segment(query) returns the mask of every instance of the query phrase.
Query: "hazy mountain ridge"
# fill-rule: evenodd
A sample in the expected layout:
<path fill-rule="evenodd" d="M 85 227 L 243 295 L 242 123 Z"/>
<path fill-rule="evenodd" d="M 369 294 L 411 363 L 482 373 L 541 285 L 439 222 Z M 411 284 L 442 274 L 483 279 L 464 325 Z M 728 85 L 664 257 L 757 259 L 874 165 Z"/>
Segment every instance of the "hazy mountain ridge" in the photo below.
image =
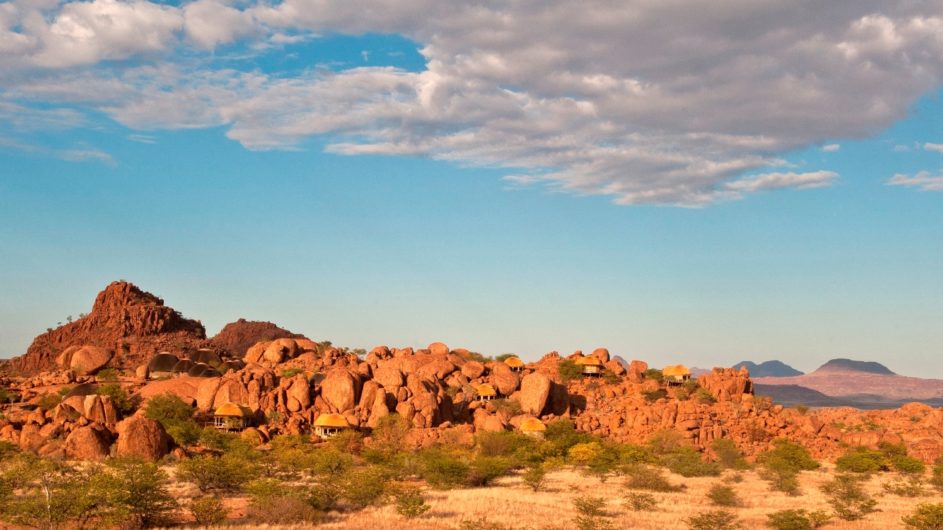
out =
<path fill-rule="evenodd" d="M 758 364 L 751 361 L 743 361 L 733 366 L 736 368 L 746 367 L 750 373 L 752 377 L 787 377 L 804 375 L 804 372 L 798 370 L 778 360 L 771 360 L 762 362 Z"/>

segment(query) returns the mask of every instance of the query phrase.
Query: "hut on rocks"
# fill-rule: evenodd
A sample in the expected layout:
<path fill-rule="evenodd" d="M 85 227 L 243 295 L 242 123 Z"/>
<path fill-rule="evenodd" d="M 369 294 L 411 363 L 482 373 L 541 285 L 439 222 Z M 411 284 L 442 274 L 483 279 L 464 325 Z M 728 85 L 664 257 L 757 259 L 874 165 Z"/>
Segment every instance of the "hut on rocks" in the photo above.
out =
<path fill-rule="evenodd" d="M 333 437 L 342 431 L 351 428 L 344 416 L 337 414 L 321 414 L 316 419 L 314 423 L 314 433 L 321 438 L 326 439 Z"/>
<path fill-rule="evenodd" d="M 497 396 L 497 392 L 495 388 L 490 384 L 480 384 L 475 387 L 476 393 L 476 399 L 480 401 L 489 401 L 495 399 Z"/>
<path fill-rule="evenodd" d="M 520 372 L 524 370 L 525 365 L 523 361 L 519 358 L 515 356 L 511 356 L 504 360 L 504 363 L 510 368 L 512 372 Z"/>
<path fill-rule="evenodd" d="M 581 373 L 585 376 L 596 377 L 601 375 L 603 370 L 603 364 L 596 356 L 588 356 L 586 357 L 582 357 L 576 360 L 576 364 L 581 367 Z"/>
<path fill-rule="evenodd" d="M 251 412 L 245 407 L 231 403 L 225 403 L 216 409 L 214 413 L 214 427 L 220 430 L 231 431 L 240 431 L 251 425 Z"/>
<path fill-rule="evenodd" d="M 677 365 L 670 365 L 662 369 L 663 376 L 668 385 L 681 385 L 691 379 L 691 372 L 686 366 L 679 364 Z"/>

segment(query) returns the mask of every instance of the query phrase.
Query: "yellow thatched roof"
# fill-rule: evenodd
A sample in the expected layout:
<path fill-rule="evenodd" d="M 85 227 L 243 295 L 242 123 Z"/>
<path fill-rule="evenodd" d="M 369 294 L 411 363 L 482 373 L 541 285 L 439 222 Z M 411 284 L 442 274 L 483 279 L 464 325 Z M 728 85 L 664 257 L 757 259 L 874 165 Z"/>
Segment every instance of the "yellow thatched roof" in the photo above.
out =
<path fill-rule="evenodd" d="M 588 356 L 586 357 L 582 357 L 576 360 L 575 363 L 582 366 L 586 365 L 593 366 L 602 366 L 602 362 L 598 358 L 594 356 Z"/>
<path fill-rule="evenodd" d="M 543 432 L 546 430 L 546 426 L 543 422 L 538 419 L 534 418 L 528 418 L 521 422 L 520 431 L 525 432 Z"/>
<path fill-rule="evenodd" d="M 691 374 L 690 370 L 683 365 L 680 364 L 676 365 L 667 366 L 661 370 L 664 376 L 673 377 L 690 376 Z"/>
<path fill-rule="evenodd" d="M 510 357 L 504 360 L 504 363 L 510 367 L 515 368 L 520 368 L 525 366 L 522 360 L 515 356 L 514 357 Z"/>
<path fill-rule="evenodd" d="M 315 421 L 314 425 L 318 427 L 343 428 L 349 427 L 347 420 L 341 414 L 321 414 Z"/>
<path fill-rule="evenodd" d="M 479 396 L 496 396 L 497 392 L 493 386 L 489 384 L 481 384 L 476 387 L 476 391 Z"/>
<path fill-rule="evenodd" d="M 225 403 L 216 409 L 215 414 L 216 416 L 233 417 L 245 417 L 250 415 L 249 411 L 245 408 L 232 403 Z"/>

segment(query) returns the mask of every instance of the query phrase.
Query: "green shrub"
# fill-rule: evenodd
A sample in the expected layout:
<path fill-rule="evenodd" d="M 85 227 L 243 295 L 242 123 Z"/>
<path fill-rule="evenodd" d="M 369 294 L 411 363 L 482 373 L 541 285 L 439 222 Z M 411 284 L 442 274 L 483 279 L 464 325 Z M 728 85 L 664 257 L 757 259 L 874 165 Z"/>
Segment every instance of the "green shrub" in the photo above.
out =
<path fill-rule="evenodd" d="M 523 475 L 523 482 L 535 492 L 539 491 L 546 479 L 547 472 L 543 465 L 537 464 L 528 468 Z"/>
<path fill-rule="evenodd" d="M 701 403 L 710 404 L 715 403 L 716 399 L 712 393 L 708 390 L 700 386 L 693 394 L 694 399 Z"/>
<path fill-rule="evenodd" d="M 729 469 L 744 470 L 749 468 L 749 465 L 736 445 L 731 439 L 721 438 L 713 442 L 711 447 L 717 458 L 717 462 L 722 468 Z"/>
<path fill-rule="evenodd" d="M 473 461 L 469 472 L 467 476 L 467 485 L 474 487 L 481 487 L 489 485 L 496 479 L 509 473 L 512 467 L 510 462 L 507 458 L 501 457 L 496 457 L 478 456 Z"/>
<path fill-rule="evenodd" d="M 920 459 L 906 455 L 897 455 L 890 458 L 892 466 L 897 472 L 909 474 L 921 475 L 926 471 L 926 465 Z"/>
<path fill-rule="evenodd" d="M 685 477 L 693 477 L 716 476 L 720 475 L 721 469 L 717 463 L 705 461 L 700 454 L 692 448 L 684 447 L 674 452 L 662 456 L 661 459 L 663 465 L 673 472 Z"/>
<path fill-rule="evenodd" d="M 204 526 L 211 526 L 221 524 L 227 517 L 227 513 L 220 499 L 212 496 L 205 496 L 192 501 L 189 507 L 189 510 L 197 525 Z"/>
<path fill-rule="evenodd" d="M 886 471 L 890 469 L 890 463 L 886 457 L 882 452 L 868 449 L 861 447 L 857 447 L 851 449 L 836 460 L 836 470 L 842 472 L 867 473 L 873 473 L 881 471 Z"/>
<path fill-rule="evenodd" d="M 510 358 L 515 357 L 517 356 L 513 353 L 504 353 L 494 357 L 494 360 L 498 362 L 503 362 Z"/>
<path fill-rule="evenodd" d="M 520 402 L 516 400 L 511 400 L 504 398 L 500 398 L 491 401 L 492 406 L 499 412 L 503 412 L 511 416 L 517 416 L 522 414 L 522 408 Z"/>
<path fill-rule="evenodd" d="M 103 472 L 96 475 L 98 482 L 109 492 L 105 496 L 112 517 L 132 524 L 131 525 L 145 528 L 170 522 L 172 512 L 178 505 L 168 489 L 170 483 L 167 474 L 154 463 L 132 458 L 110 459 Z"/>
<path fill-rule="evenodd" d="M 465 485 L 470 472 L 470 467 L 464 459 L 438 448 L 433 448 L 420 452 L 419 457 L 419 465 L 421 478 L 435 488 L 448 489 Z"/>
<path fill-rule="evenodd" d="M 572 421 L 565 419 L 548 422 L 544 435 L 544 439 L 549 445 L 546 451 L 549 455 L 558 456 L 564 456 L 570 448 L 576 444 L 590 442 L 596 439 L 590 435 L 576 430 Z"/>
<path fill-rule="evenodd" d="M 316 475 L 330 479 L 337 477 L 345 473 L 354 466 L 354 459 L 350 454 L 341 452 L 331 446 L 320 448 L 315 448 L 309 451 L 303 458 L 303 464 L 306 470 Z"/>
<path fill-rule="evenodd" d="M 341 497 L 356 509 L 361 509 L 368 506 L 381 503 L 387 491 L 386 487 L 387 477 L 380 468 L 373 466 L 357 467 L 350 469 L 341 479 Z"/>
<path fill-rule="evenodd" d="M 159 422 L 179 446 L 192 445 L 199 440 L 202 429 L 193 419 L 193 409 L 186 403 L 174 394 L 166 393 L 151 398 L 147 403 L 144 416 Z"/>
<path fill-rule="evenodd" d="M 248 507 L 247 515 L 249 519 L 255 523 L 273 525 L 285 525 L 301 523 L 316 524 L 322 520 L 322 514 L 300 497 L 292 495 L 280 495 L 266 498 L 264 502 L 253 500 Z"/>
<path fill-rule="evenodd" d="M 742 505 L 742 502 L 732 487 L 720 484 L 716 484 L 710 488 L 707 494 L 707 497 L 714 505 L 726 507 L 737 507 Z"/>
<path fill-rule="evenodd" d="M 684 490 L 684 485 L 674 485 L 667 479 L 664 473 L 661 469 L 645 465 L 638 465 L 626 471 L 628 476 L 625 483 L 625 487 L 631 490 L 644 490 L 660 492 L 675 492 Z"/>
<path fill-rule="evenodd" d="M 119 376 L 119 372 L 114 368 L 109 367 L 98 371 L 96 377 L 97 381 L 104 382 L 114 383 L 118 381 Z"/>
<path fill-rule="evenodd" d="M 576 364 L 573 360 L 563 360 L 558 365 L 558 372 L 561 380 L 565 383 L 571 381 L 582 379 L 582 370 L 581 366 Z"/>
<path fill-rule="evenodd" d="M 783 438 L 774 441 L 771 449 L 759 455 L 757 461 L 769 469 L 776 471 L 783 470 L 797 472 L 807 470 L 813 470 L 820 467 L 819 463 L 813 459 L 806 448 L 799 444 Z"/>
<path fill-rule="evenodd" d="M 667 397 L 668 393 L 665 389 L 658 389 L 656 390 L 643 392 L 642 394 L 648 403 L 653 403 L 663 398 Z"/>
<path fill-rule="evenodd" d="M 225 454 L 219 457 L 209 456 L 200 456 L 184 460 L 177 464 L 177 476 L 183 480 L 194 483 L 203 493 L 216 490 L 230 492 L 239 490 L 250 481 L 258 476 L 259 470 L 257 466 L 238 455 L 230 454 Z"/>
<path fill-rule="evenodd" d="M 23 452 L 0 462 L 0 516 L 4 522 L 23 527 L 56 528 L 69 522 L 78 521 L 88 511 L 92 517 L 103 515 L 95 506 L 107 503 L 107 491 L 97 495 L 91 491 L 101 492 L 103 488 L 92 488 L 92 476 L 70 465 L 41 458 L 31 453 Z"/>
<path fill-rule="evenodd" d="M 932 474 L 929 483 L 940 492 L 943 492 L 943 457 L 939 457 L 934 463 L 932 470 Z"/>
<path fill-rule="evenodd" d="M 665 379 L 661 370 L 653 368 L 649 368 L 642 374 L 645 379 L 653 380 L 661 382 Z"/>
<path fill-rule="evenodd" d="M 296 376 L 304 371 L 300 368 L 290 368 L 284 369 L 281 373 L 281 378 L 287 379 Z"/>
<path fill-rule="evenodd" d="M 825 525 L 830 519 L 829 515 L 822 511 L 807 512 L 805 509 L 790 509 L 767 514 L 768 521 L 766 525 L 776 530 L 813 530 Z"/>
<path fill-rule="evenodd" d="M 839 518 L 850 521 L 861 519 L 872 512 L 877 511 L 875 507 L 877 503 L 865 492 L 861 485 L 862 477 L 849 474 L 839 474 L 831 481 L 822 486 L 822 490 L 826 495 L 830 504 Z"/>
<path fill-rule="evenodd" d="M 509 457 L 520 451 L 530 451 L 535 444 L 534 439 L 520 433 L 511 431 L 489 432 L 476 433 L 475 442 L 479 455 L 492 457 L 497 456 L 502 456 Z"/>
<path fill-rule="evenodd" d="M 657 501 L 655 497 L 649 493 L 635 492 L 629 492 L 625 498 L 625 503 L 626 507 L 634 511 L 651 511 L 655 509 L 657 505 Z"/>
<path fill-rule="evenodd" d="M 408 519 L 414 519 L 426 513 L 431 507 L 425 501 L 420 491 L 416 488 L 401 489 L 395 497 L 396 512 Z"/>
<path fill-rule="evenodd" d="M 692 530 L 734 530 L 742 527 L 737 517 L 732 512 L 721 510 L 712 510 L 687 518 L 688 527 Z"/>
<path fill-rule="evenodd" d="M 664 455 L 678 452 L 687 448 L 691 448 L 690 443 L 685 439 L 681 433 L 675 430 L 662 430 L 656 432 L 651 435 L 648 441 L 648 446 L 655 455 Z"/>
<path fill-rule="evenodd" d="M 460 523 L 460 530 L 516 530 L 514 527 L 491 521 L 486 518 L 482 517 L 477 519 L 467 520 L 463 519 Z"/>
<path fill-rule="evenodd" d="M 603 508 L 605 505 L 605 499 L 596 497 L 577 497 L 573 502 L 578 514 L 575 520 L 576 527 L 580 530 L 606 530 L 615 528 L 609 520 L 610 516 Z"/>
<path fill-rule="evenodd" d="M 46 412 L 51 410 L 61 403 L 62 399 L 61 395 L 53 393 L 48 393 L 41 396 L 37 402 L 38 407 Z"/>
<path fill-rule="evenodd" d="M 340 452 L 352 455 L 359 455 L 363 445 L 363 435 L 359 432 L 353 429 L 346 429 L 333 436 L 328 440 L 328 445 L 332 447 Z"/>
<path fill-rule="evenodd" d="M 113 383 L 109 383 L 98 386 L 96 394 L 103 396 L 109 396 L 117 411 L 124 415 L 128 414 L 134 410 L 135 406 L 125 390 L 119 384 Z"/>
<path fill-rule="evenodd" d="M 409 427 L 404 419 L 398 414 L 391 414 L 380 419 L 377 425 L 373 430 L 371 434 L 371 449 L 380 452 L 383 456 L 390 458 L 397 453 L 403 451 L 406 437 L 409 431 Z"/>
<path fill-rule="evenodd" d="M 916 530 L 943 530 L 943 503 L 936 503 L 932 504 L 922 504 L 918 505 L 913 513 L 902 518 L 902 521 L 906 527 Z"/>

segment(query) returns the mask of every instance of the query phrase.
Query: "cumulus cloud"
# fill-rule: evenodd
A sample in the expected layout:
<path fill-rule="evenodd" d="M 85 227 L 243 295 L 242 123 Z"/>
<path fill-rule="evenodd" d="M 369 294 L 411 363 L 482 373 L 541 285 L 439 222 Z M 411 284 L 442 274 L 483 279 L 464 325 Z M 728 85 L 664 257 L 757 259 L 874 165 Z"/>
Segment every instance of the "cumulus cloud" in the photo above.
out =
<path fill-rule="evenodd" d="M 943 191 L 943 174 L 933 175 L 927 171 L 921 171 L 915 175 L 895 174 L 892 178 L 888 180 L 887 184 L 894 186 L 901 186 L 917 188 L 921 191 Z"/>
<path fill-rule="evenodd" d="M 250 149 L 296 149 L 312 136 L 331 135 L 331 152 L 355 155 L 365 153 L 422 155 L 468 165 L 507 167 L 509 181 L 575 193 L 605 195 L 622 204 L 647 203 L 701 205 L 767 189 L 824 187 L 837 177 L 825 168 L 804 173 L 776 173 L 783 155 L 795 149 L 825 144 L 825 152 L 839 148 L 829 140 L 869 136 L 903 117 L 917 98 L 943 83 L 943 10 L 938 2 L 867 0 L 825 5 L 807 0 L 785 3 L 732 0 L 701 4 L 676 0 L 611 3 L 605 0 L 459 4 L 429 0 L 370 1 L 284 0 L 279 3 L 229 3 L 224 0 L 197 0 L 179 8 L 138 0 L 93 0 L 31 9 L 46 15 L 27 24 L 24 8 L 0 10 L 0 46 L 12 48 L 20 69 L 40 63 L 48 71 L 0 78 L 6 97 L 86 105 L 136 129 L 228 126 L 227 135 Z M 289 75 L 217 67 L 192 57 L 247 38 L 256 46 L 291 45 L 295 40 L 333 33 L 360 34 L 370 32 L 400 34 L 418 43 L 427 65 L 422 72 L 365 66 L 332 73 L 314 69 Z M 47 69 L 140 56 L 130 64 L 56 70 Z M 146 56 L 163 52 L 164 64 L 149 64 Z"/>
<path fill-rule="evenodd" d="M 936 152 L 943 153 L 943 144 L 933 143 L 923 143 L 923 149 L 928 151 L 932 151 Z"/>

